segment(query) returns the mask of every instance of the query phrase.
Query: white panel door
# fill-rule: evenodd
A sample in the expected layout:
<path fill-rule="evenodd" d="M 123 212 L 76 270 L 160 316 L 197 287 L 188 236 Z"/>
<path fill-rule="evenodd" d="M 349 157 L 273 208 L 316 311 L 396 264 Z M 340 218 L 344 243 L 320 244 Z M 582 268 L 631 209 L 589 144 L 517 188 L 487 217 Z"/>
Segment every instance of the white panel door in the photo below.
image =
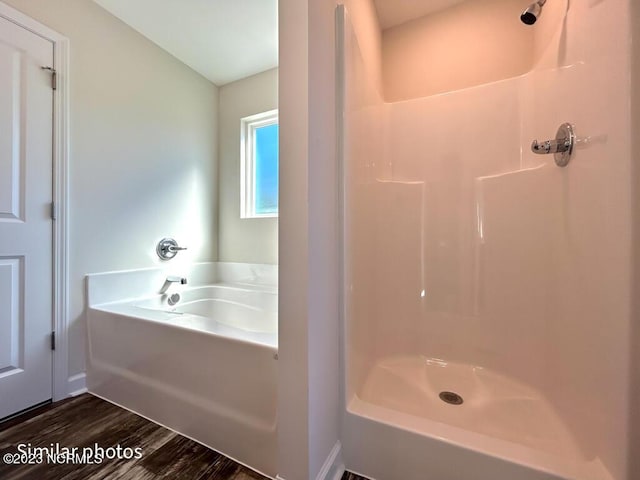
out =
<path fill-rule="evenodd" d="M 35 34 L 0 17 L 0 419 L 52 398 L 52 354 L 50 337 L 52 329 L 52 227 L 51 212 L 52 190 L 52 121 L 53 95 L 50 72 L 43 70 L 42 66 L 53 67 L 53 44 Z"/>

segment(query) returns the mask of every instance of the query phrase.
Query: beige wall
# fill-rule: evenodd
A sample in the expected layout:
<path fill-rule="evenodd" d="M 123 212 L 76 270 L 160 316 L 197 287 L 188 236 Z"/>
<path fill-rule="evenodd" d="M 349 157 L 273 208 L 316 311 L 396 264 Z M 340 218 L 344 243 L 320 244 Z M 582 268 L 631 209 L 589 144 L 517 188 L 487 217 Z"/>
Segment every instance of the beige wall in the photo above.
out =
<path fill-rule="evenodd" d="M 631 220 L 634 227 L 632 235 L 633 254 L 632 295 L 632 313 L 630 342 L 630 392 L 629 405 L 632 405 L 629 425 L 630 430 L 628 452 L 640 452 L 640 387 L 640 321 L 640 257 L 640 194 L 640 135 L 636 134 L 640 131 L 640 91 L 637 87 L 640 83 L 640 2 L 631 1 L 631 33 L 633 38 L 631 53 L 631 85 L 636 85 L 631 90 L 632 101 L 631 106 L 631 132 L 637 132 L 632 137 L 632 166 L 631 170 L 632 200 L 632 215 Z M 629 456 L 628 479 L 640 478 L 640 455 L 633 454 Z"/>
<path fill-rule="evenodd" d="M 386 30 L 382 34 L 382 59 L 385 100 L 390 102 L 442 93 L 513 77 L 526 73 L 533 66 L 534 42 L 534 29 L 521 24 L 519 16 L 530 0 L 475 0 L 465 2 L 448 9 L 437 12 Z"/>
<path fill-rule="evenodd" d="M 309 8 L 308 1 L 294 0 L 279 0 L 279 76 L 280 171 L 279 176 L 279 338 L 278 385 L 278 411 L 288 413 L 278 417 L 278 471 L 281 478 L 288 480 L 309 478 L 309 435 L 308 422 L 309 414 L 308 303 L 309 288 L 308 267 L 308 171 L 309 113 L 308 30 Z"/>
<path fill-rule="evenodd" d="M 240 118 L 278 108 L 278 69 L 273 69 L 220 87 L 219 100 L 219 222 L 218 235 L 220 261 L 277 264 L 278 260 L 278 218 L 262 218 L 240 219 L 240 163 L 241 147 L 240 143 L 241 125 Z"/>
<path fill-rule="evenodd" d="M 80 374 L 85 367 L 84 275 L 88 273 L 156 266 L 155 243 L 164 236 L 173 236 L 190 250 L 179 255 L 186 261 L 210 261 L 216 259 L 216 172 L 217 88 L 206 80 L 89 0 L 7 0 L 8 4 L 64 35 L 70 39 L 70 298 L 69 375 Z"/>

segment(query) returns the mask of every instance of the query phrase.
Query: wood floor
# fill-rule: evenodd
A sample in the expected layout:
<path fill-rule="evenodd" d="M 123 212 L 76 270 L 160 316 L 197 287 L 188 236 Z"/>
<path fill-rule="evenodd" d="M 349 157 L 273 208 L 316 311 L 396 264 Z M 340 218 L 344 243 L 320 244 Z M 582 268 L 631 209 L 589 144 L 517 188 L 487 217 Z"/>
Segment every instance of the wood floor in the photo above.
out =
<path fill-rule="evenodd" d="M 349 472 L 345 472 L 341 480 L 369 480 L 364 477 L 359 476 L 355 474 Z"/>
<path fill-rule="evenodd" d="M 26 414 L 16 419 L 0 424 L 0 480 L 142 480 L 168 479 L 175 480 L 262 480 L 267 479 L 216 452 L 130 412 L 91 395 L 87 394 L 38 410 L 35 414 Z M 6 453 L 17 453 L 18 444 L 29 444 L 33 447 L 48 447 L 59 442 L 60 447 L 91 447 L 95 444 L 105 449 L 119 445 L 123 448 L 142 448 L 142 457 L 137 460 L 114 459 L 92 464 L 47 464 L 46 459 L 43 463 L 30 465 L 9 465 L 3 460 Z"/>
<path fill-rule="evenodd" d="M 154 480 L 158 479 L 185 480 L 267 480 L 263 476 L 210 449 L 130 412 L 91 395 L 85 394 L 62 402 L 42 407 L 0 424 L 0 480 Z M 96 444 L 105 449 L 119 445 L 123 448 L 142 448 L 142 457 L 137 460 L 105 460 L 101 463 L 53 464 L 45 462 L 28 465 L 8 464 L 3 460 L 6 454 L 16 454 L 19 443 L 33 447 L 49 447 L 58 443 L 61 447 L 92 447 Z M 367 480 L 362 477 L 346 472 L 341 480 Z"/>

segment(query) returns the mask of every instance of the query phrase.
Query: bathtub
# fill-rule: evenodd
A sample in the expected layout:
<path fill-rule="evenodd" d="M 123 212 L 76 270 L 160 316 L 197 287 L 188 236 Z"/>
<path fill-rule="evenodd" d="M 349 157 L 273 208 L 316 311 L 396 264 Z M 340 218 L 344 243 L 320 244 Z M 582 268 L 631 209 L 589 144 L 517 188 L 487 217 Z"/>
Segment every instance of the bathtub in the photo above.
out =
<path fill-rule="evenodd" d="M 277 286 L 262 282 L 222 278 L 214 272 L 206 276 L 205 283 L 182 287 L 172 286 L 165 296 L 155 293 L 165 277 L 164 271 L 150 270 L 88 276 L 88 358 L 87 381 L 91 393 L 135 412 L 212 448 L 257 471 L 271 477 L 276 476 Z M 167 303 L 173 293 L 181 295 L 175 306 Z"/>
<path fill-rule="evenodd" d="M 177 304 L 173 305 L 168 304 L 169 295 L 158 295 L 148 299 L 121 304 L 120 307 L 130 311 L 132 306 L 135 313 L 146 317 L 150 315 L 149 311 L 159 313 L 166 323 L 216 334 L 228 338 L 240 341 L 246 341 L 269 345 L 277 347 L 277 292 L 273 289 L 266 288 L 262 286 L 251 286 L 221 283 L 193 288 L 183 291 Z"/>

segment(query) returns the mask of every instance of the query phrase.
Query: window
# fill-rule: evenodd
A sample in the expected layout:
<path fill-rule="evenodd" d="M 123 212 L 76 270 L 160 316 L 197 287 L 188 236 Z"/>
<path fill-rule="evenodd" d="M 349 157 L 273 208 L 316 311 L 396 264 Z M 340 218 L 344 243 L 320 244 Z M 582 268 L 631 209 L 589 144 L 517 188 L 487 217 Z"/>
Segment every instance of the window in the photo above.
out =
<path fill-rule="evenodd" d="M 241 218 L 253 218 L 278 217 L 278 172 L 279 168 L 278 149 L 278 111 L 274 110 L 243 118 L 241 122 L 241 142 Z"/>

